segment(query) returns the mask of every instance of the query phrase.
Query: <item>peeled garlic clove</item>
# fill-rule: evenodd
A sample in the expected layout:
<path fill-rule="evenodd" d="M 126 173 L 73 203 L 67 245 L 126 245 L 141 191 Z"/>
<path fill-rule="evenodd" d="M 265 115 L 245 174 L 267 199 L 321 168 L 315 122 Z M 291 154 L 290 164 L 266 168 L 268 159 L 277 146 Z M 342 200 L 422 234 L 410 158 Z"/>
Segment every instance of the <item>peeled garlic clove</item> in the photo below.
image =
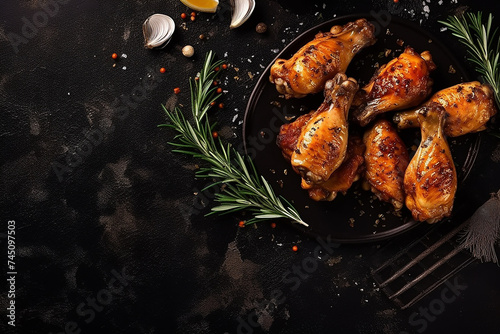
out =
<path fill-rule="evenodd" d="M 230 28 L 236 28 L 242 25 L 251 15 L 255 7 L 255 0 L 231 0 L 232 12 L 232 19 L 231 23 Z"/>
<path fill-rule="evenodd" d="M 175 30 L 175 24 L 173 20 L 170 16 L 162 14 L 154 14 L 147 18 L 143 24 L 143 33 L 145 41 L 145 47 L 150 49 L 159 47 L 163 48 L 168 44 Z"/>

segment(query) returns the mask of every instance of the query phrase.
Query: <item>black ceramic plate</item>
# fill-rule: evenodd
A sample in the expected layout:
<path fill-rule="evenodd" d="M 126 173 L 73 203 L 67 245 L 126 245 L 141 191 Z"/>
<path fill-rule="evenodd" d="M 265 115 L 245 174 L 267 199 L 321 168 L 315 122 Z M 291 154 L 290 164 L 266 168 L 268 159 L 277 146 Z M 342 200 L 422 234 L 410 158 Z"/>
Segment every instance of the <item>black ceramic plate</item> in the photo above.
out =
<path fill-rule="evenodd" d="M 282 157 L 281 152 L 275 143 L 276 136 L 281 125 L 296 116 L 317 108 L 323 100 L 322 93 L 300 99 L 284 100 L 268 80 L 270 68 L 274 60 L 261 76 L 248 102 L 243 127 L 244 142 L 247 153 L 253 158 L 258 170 L 272 184 L 275 191 L 293 203 L 303 218 L 310 226 L 302 230 L 313 235 L 330 238 L 341 243 L 368 242 L 386 239 L 408 230 L 417 225 L 407 208 L 396 214 L 391 205 L 379 201 L 368 191 L 362 190 L 359 181 L 344 195 L 340 193 L 333 202 L 316 202 L 310 199 L 307 192 L 300 187 L 300 178 L 292 169 L 289 163 Z M 377 44 L 363 50 L 357 55 L 347 69 L 347 75 L 356 78 L 362 87 L 374 73 L 376 63 L 382 65 L 400 54 L 407 45 L 419 52 L 429 49 L 438 68 L 432 75 L 434 81 L 433 92 L 469 80 L 465 70 L 448 49 L 433 36 L 418 26 L 406 20 L 392 17 L 389 24 L 382 25 L 369 15 L 350 15 L 325 22 L 305 32 L 283 49 L 277 58 L 289 58 L 302 46 L 314 38 L 315 34 L 321 31 L 329 31 L 332 26 L 343 24 L 361 17 L 368 18 L 377 28 Z M 476 156 L 480 139 L 479 135 L 466 135 L 449 141 L 459 177 L 459 184 L 468 174 Z M 408 147 L 419 144 L 419 130 L 406 130 L 402 135 Z"/>

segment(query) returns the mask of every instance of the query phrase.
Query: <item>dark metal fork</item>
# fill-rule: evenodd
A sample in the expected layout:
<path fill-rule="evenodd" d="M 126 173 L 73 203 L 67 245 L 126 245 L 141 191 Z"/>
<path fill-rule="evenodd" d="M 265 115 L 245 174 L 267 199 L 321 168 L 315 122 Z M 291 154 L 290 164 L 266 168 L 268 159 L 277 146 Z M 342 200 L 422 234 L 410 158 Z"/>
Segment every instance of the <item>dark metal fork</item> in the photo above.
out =
<path fill-rule="evenodd" d="M 385 294 L 398 305 L 401 309 L 405 309 L 415 304 L 465 267 L 475 261 L 474 257 L 457 242 L 457 236 L 469 223 L 466 221 L 449 232 L 449 222 L 445 222 L 432 227 L 422 236 L 411 242 L 389 259 L 378 265 L 372 271 L 372 275 L 375 281 Z M 387 251 L 391 253 L 391 246 L 389 245 Z M 383 248 L 380 253 L 384 252 Z"/>

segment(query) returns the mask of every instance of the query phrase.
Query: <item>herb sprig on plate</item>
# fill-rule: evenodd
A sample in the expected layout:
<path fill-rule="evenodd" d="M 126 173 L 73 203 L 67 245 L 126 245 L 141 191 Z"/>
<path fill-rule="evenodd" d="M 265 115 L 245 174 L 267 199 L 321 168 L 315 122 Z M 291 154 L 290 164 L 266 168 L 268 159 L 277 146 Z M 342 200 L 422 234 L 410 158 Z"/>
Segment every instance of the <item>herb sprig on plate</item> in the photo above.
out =
<path fill-rule="evenodd" d="M 268 219 L 285 218 L 291 220 L 292 222 L 308 226 L 302 219 L 296 209 L 283 197 L 277 196 L 266 179 L 258 173 L 251 159 L 247 156 L 243 156 L 229 144 L 225 145 L 220 139 L 213 136 L 214 124 L 210 123 L 207 112 L 221 94 L 217 94 L 213 83 L 221 72 L 216 69 L 221 68 L 223 60 L 215 61 L 215 55 L 210 51 L 206 56 L 202 69 L 196 79 L 190 79 L 192 122 L 187 119 L 177 106 L 172 112 L 163 107 L 170 123 L 158 125 L 172 128 L 178 133 L 175 137 L 176 141 L 168 143 L 176 147 L 175 152 L 191 155 L 204 161 L 208 166 L 200 168 L 196 173 L 197 177 L 212 178 L 216 181 L 201 191 L 208 188 L 221 185 L 221 192 L 216 193 L 215 200 L 221 204 L 213 208 L 211 213 L 230 213 L 243 210 L 252 212 L 252 218 L 246 221 L 246 225 Z"/>
<path fill-rule="evenodd" d="M 475 13 L 467 13 L 462 17 L 450 16 L 447 21 L 438 21 L 442 24 L 449 28 L 453 35 L 457 37 L 467 48 L 470 58 L 468 59 L 476 65 L 476 71 L 483 76 L 485 81 L 491 86 L 494 92 L 497 105 L 500 107 L 500 39 L 497 34 L 498 28 L 492 30 L 493 15 L 490 12 L 485 26 L 483 23 L 482 12 Z"/>

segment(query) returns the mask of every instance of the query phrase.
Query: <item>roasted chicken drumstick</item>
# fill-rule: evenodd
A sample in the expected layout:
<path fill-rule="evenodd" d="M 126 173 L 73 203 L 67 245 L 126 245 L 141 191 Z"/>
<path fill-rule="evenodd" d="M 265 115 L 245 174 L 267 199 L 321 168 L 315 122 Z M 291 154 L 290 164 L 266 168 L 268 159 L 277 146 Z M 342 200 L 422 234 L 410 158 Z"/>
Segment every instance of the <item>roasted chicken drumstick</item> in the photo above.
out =
<path fill-rule="evenodd" d="M 298 98 L 308 94 L 321 92 L 327 80 L 331 79 L 338 73 L 344 73 L 352 59 L 361 49 L 375 43 L 374 26 L 365 19 L 360 19 L 342 26 L 335 26 L 331 28 L 330 32 L 318 33 L 313 40 L 305 45 L 288 60 L 278 58 L 270 70 L 270 81 L 276 85 L 277 90 L 287 98 L 293 97 Z"/>
<path fill-rule="evenodd" d="M 405 200 L 404 185 L 404 175 L 409 162 L 409 155 L 406 146 L 391 123 L 386 120 L 378 120 L 371 129 L 366 132 L 363 139 L 366 147 L 364 157 L 366 170 L 365 175 L 366 180 L 369 184 L 371 189 L 380 200 L 391 203 L 397 211 L 402 208 Z"/>
<path fill-rule="evenodd" d="M 348 126 L 347 117 L 354 95 L 358 89 L 358 83 L 353 79 L 348 77 L 344 74 L 338 73 L 335 78 L 326 82 L 324 94 L 325 99 L 321 106 L 314 112 L 310 119 L 303 128 L 297 141 L 297 145 L 291 156 L 291 163 L 293 167 L 302 177 L 309 184 L 318 184 L 324 182 L 329 179 L 331 175 L 340 165 L 343 161 L 346 153 L 348 138 Z"/>
<path fill-rule="evenodd" d="M 497 111 L 495 105 L 493 93 L 490 87 L 477 81 L 460 84 L 444 89 L 434 94 L 424 106 L 434 103 L 438 103 L 445 108 L 446 118 L 444 128 L 444 132 L 447 136 L 454 137 L 466 134 L 472 132 L 480 131 L 485 129 L 485 125 L 488 121 Z M 396 113 L 393 119 L 400 129 L 419 126 L 418 109 Z"/>
<path fill-rule="evenodd" d="M 309 193 L 309 197 L 314 200 L 319 201 L 323 200 L 332 201 L 339 192 L 346 192 L 351 186 L 356 181 L 360 178 L 364 169 L 364 160 L 363 156 L 365 149 L 362 139 L 357 136 L 350 135 L 348 141 L 346 155 L 341 165 L 335 170 L 327 181 L 318 185 L 305 183 L 307 182 L 302 179 L 302 188 L 307 189 Z M 285 159 L 290 161 L 292 152 L 296 149 L 297 144 L 301 131 L 311 118 L 315 111 L 313 111 L 297 118 L 294 122 L 282 125 L 277 140 L 277 144 L 280 148 Z"/>
<path fill-rule="evenodd" d="M 433 82 L 429 75 L 435 68 L 431 55 L 427 50 L 419 54 L 410 47 L 406 47 L 405 51 L 399 56 L 381 67 L 374 75 L 370 81 L 360 92 L 360 105 L 354 112 L 354 116 L 361 126 L 365 126 L 375 118 L 379 114 L 384 113 L 389 111 L 400 110 L 418 105 L 428 97 L 431 92 Z"/>
<path fill-rule="evenodd" d="M 457 185 L 457 176 L 450 150 L 444 135 L 443 129 L 445 118 L 445 110 L 439 103 L 432 103 L 418 110 L 417 116 L 421 125 L 421 142 L 414 156 L 409 164 L 404 177 L 404 184 L 406 196 L 406 206 L 411 212 L 414 219 L 418 221 L 426 221 L 430 223 L 434 223 L 451 214 Z"/>

